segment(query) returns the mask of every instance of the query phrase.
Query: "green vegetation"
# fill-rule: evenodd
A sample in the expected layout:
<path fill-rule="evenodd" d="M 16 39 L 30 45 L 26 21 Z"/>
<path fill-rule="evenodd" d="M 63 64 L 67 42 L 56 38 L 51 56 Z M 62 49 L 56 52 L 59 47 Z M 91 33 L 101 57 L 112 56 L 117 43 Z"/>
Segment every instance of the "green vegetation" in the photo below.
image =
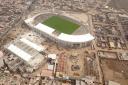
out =
<path fill-rule="evenodd" d="M 56 30 L 63 33 L 69 34 L 73 33 L 76 29 L 80 27 L 81 26 L 77 24 L 63 18 L 59 16 L 53 16 L 43 22 L 43 24 L 55 29 Z"/>

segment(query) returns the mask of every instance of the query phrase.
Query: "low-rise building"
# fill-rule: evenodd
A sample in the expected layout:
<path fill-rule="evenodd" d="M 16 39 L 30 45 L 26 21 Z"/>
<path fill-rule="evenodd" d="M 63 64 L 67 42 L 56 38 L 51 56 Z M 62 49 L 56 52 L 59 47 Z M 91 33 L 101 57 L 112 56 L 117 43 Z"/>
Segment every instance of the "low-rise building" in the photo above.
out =
<path fill-rule="evenodd" d="M 46 55 L 41 54 L 41 52 L 45 50 L 45 48 L 40 46 L 35 43 L 31 41 L 26 38 L 23 38 L 16 40 L 13 42 L 5 46 L 6 48 L 9 52 L 10 53 L 18 57 L 21 61 L 26 62 L 24 63 L 34 69 L 38 69 L 40 65 L 44 64 L 46 61 Z"/>

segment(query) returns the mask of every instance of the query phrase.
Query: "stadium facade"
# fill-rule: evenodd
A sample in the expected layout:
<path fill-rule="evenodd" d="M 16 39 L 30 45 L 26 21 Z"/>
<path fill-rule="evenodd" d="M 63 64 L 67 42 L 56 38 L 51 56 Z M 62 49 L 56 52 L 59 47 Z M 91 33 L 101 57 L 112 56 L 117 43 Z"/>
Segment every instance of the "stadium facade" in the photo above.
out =
<path fill-rule="evenodd" d="M 77 21 L 69 17 L 55 13 L 56 14 L 50 13 L 45 13 L 43 14 L 39 14 L 25 20 L 25 22 L 30 28 L 31 29 L 35 32 L 41 35 L 42 36 L 47 38 L 53 41 L 62 46 L 73 47 L 84 47 L 89 45 L 90 43 L 94 38 L 89 32 L 88 30 L 85 34 L 74 35 L 72 34 L 66 34 L 68 33 L 61 32 L 53 28 L 42 23 L 43 21 L 47 20 L 51 17 L 54 16 L 58 16 L 70 21 L 71 22 L 75 23 L 81 26 L 77 29 L 81 29 L 81 27 L 87 28 L 84 25 Z M 71 28 L 69 28 L 67 29 L 66 27 L 67 30 Z M 54 23 L 56 23 L 55 21 Z"/>

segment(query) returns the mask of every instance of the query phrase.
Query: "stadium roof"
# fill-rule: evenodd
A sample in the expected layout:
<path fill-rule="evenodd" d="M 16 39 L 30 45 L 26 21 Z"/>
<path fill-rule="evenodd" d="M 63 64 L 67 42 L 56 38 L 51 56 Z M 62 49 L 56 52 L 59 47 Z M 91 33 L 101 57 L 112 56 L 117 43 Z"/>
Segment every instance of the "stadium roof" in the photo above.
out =
<path fill-rule="evenodd" d="M 40 23 L 35 26 L 35 27 L 39 30 L 49 34 L 53 34 L 51 33 L 55 31 L 56 30 L 43 24 Z"/>
<path fill-rule="evenodd" d="M 56 30 L 52 28 L 47 26 L 40 23 L 38 24 L 34 27 L 37 27 L 35 28 L 46 33 L 59 39 L 64 41 L 77 43 L 82 42 L 86 42 L 94 39 L 94 38 L 91 34 L 87 33 L 89 34 L 77 35 L 73 35 L 62 33 L 58 36 L 56 37 L 57 36 L 53 36 L 55 35 L 51 33 Z"/>
<path fill-rule="evenodd" d="M 70 35 L 62 33 L 57 37 L 61 40 L 71 42 L 84 42 L 89 41 L 94 39 L 94 38 L 91 34 L 77 35 Z"/>

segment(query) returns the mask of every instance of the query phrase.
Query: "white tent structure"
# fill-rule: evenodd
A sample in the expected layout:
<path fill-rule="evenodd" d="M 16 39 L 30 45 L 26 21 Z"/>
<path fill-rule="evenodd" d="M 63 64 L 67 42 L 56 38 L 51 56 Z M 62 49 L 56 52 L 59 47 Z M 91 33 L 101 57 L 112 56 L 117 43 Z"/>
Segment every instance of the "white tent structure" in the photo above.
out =
<path fill-rule="evenodd" d="M 21 58 L 26 61 L 29 61 L 32 57 L 32 56 L 22 50 L 16 46 L 12 44 L 11 43 L 7 49 L 11 51 L 11 52 L 15 54 Z"/>
<path fill-rule="evenodd" d="M 19 40 L 23 41 L 22 42 L 35 49 L 40 52 L 45 50 L 45 48 L 34 43 L 25 38 L 23 38 Z"/>
<path fill-rule="evenodd" d="M 47 56 L 41 54 L 40 52 L 44 51 L 46 49 L 43 47 L 41 47 L 34 43 L 30 41 L 25 38 L 24 38 L 17 40 L 14 42 L 8 45 L 6 45 L 7 50 L 8 50 L 12 53 L 14 54 L 18 57 L 23 60 L 29 65 L 35 69 L 37 69 L 40 65 L 41 64 L 45 61 L 45 57 Z"/>

